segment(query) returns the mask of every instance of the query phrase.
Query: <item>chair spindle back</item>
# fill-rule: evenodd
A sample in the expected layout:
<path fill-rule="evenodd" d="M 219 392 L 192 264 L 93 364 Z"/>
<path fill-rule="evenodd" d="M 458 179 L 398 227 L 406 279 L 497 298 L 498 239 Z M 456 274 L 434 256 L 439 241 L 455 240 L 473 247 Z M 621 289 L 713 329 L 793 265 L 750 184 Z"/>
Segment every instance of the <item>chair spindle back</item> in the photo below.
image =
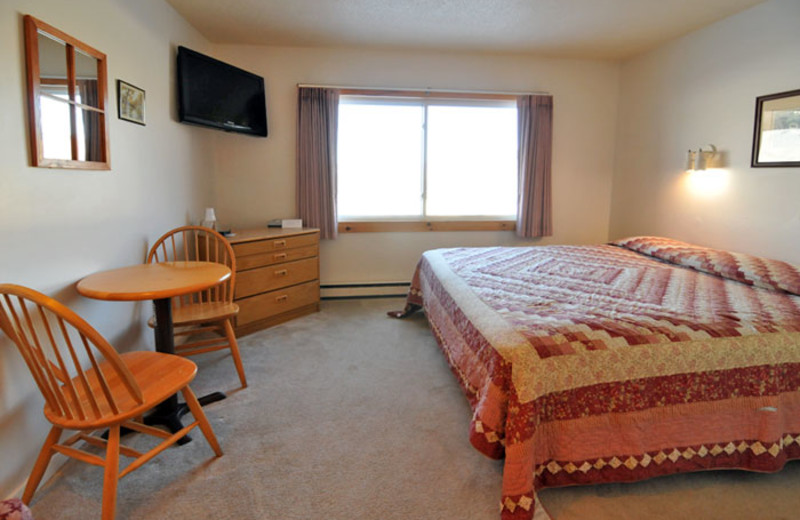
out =
<path fill-rule="evenodd" d="M 157 240 L 151 248 L 147 257 L 147 262 L 206 261 L 224 264 L 231 269 L 231 277 L 222 283 L 203 291 L 180 297 L 173 298 L 173 306 L 205 302 L 232 302 L 235 283 L 235 258 L 232 247 L 222 235 L 212 229 L 200 226 L 184 226 L 169 231 Z"/>
<path fill-rule="evenodd" d="M 0 328 L 17 346 L 45 400 L 47 408 L 56 417 L 66 421 L 93 422 L 115 414 L 143 401 L 142 393 L 130 372 L 114 349 L 97 331 L 71 310 L 57 301 L 31 289 L 11 284 L 0 284 Z M 128 394 L 114 398 L 111 391 L 112 382 L 120 381 Z"/>

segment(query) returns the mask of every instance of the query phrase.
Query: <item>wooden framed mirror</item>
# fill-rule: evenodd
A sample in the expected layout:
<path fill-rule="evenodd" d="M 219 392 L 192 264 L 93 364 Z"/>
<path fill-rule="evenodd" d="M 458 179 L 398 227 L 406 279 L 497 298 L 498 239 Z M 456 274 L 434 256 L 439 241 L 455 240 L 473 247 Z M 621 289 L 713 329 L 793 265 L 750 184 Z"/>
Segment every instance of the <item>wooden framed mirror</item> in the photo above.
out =
<path fill-rule="evenodd" d="M 110 169 L 108 120 L 107 67 L 105 54 L 27 14 L 23 20 L 25 37 L 31 166 L 54 168 L 105 170 Z"/>

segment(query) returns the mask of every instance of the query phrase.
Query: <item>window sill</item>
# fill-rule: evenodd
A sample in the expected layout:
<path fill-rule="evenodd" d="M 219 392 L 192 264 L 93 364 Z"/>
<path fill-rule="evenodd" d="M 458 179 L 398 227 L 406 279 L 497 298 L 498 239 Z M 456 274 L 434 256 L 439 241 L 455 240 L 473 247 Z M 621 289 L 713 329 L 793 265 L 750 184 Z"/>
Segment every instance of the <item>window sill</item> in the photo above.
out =
<path fill-rule="evenodd" d="M 450 220 L 430 220 L 428 221 L 347 221 L 338 223 L 338 233 L 392 232 L 419 232 L 442 231 L 513 231 L 517 228 L 514 220 L 476 220 L 472 221 Z"/>

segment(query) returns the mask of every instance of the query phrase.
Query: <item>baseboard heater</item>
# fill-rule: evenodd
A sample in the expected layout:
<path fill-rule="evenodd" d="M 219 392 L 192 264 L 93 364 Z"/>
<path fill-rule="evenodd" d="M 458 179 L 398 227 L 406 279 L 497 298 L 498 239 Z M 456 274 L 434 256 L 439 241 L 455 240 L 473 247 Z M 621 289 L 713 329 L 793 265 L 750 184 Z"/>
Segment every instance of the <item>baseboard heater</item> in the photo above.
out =
<path fill-rule="evenodd" d="M 320 295 L 322 300 L 350 299 L 379 298 L 406 297 L 411 282 L 374 282 L 372 283 L 325 284 L 320 285 Z"/>

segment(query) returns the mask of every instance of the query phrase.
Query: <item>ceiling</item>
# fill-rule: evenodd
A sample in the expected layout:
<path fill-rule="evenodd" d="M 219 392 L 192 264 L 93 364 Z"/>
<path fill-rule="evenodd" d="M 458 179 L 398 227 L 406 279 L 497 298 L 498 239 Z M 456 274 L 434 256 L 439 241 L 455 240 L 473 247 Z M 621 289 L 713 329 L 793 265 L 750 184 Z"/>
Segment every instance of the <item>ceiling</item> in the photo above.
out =
<path fill-rule="evenodd" d="M 760 3 L 766 0 L 166 0 L 205 37 L 213 43 L 289 46 L 323 46 L 535 54 L 545 56 L 600 59 L 624 59 Z"/>

